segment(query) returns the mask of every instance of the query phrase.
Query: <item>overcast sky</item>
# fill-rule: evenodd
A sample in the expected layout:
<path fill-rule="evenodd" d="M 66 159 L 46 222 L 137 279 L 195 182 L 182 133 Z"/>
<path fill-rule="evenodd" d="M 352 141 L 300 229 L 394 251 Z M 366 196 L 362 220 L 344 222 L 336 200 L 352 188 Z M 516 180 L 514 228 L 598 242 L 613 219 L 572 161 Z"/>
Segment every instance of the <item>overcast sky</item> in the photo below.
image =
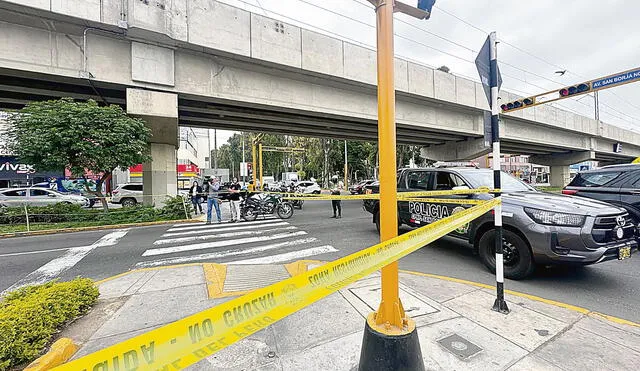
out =
<path fill-rule="evenodd" d="M 504 82 L 502 88 L 520 95 L 531 95 L 640 66 L 640 46 L 639 27 L 640 1 L 636 0 L 538 0 L 534 1 L 500 0 L 437 0 L 430 20 L 421 21 L 397 14 L 395 25 L 396 55 L 435 67 L 446 65 L 455 74 L 478 80 L 474 59 L 487 36 L 487 32 L 496 31 L 500 40 L 498 56 Z M 366 0 L 221 0 L 226 3 L 306 28 L 373 47 L 375 43 L 375 13 Z M 640 81 L 600 92 L 600 120 L 640 132 Z M 578 100 L 564 100 L 558 106 L 592 117 L 594 113 L 593 99 L 591 94 Z M 567 73 L 561 77 L 553 72 L 566 69 Z M 229 135 L 219 130 L 219 140 Z"/>

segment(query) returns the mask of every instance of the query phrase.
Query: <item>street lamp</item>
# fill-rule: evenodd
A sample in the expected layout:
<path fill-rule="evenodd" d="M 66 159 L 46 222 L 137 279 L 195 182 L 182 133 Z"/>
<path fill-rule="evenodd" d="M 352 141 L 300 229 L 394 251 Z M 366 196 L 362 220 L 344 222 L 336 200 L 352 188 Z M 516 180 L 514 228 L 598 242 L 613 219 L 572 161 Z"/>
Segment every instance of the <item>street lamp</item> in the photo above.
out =
<path fill-rule="evenodd" d="M 368 0 L 374 6 L 377 14 L 377 69 L 378 91 L 378 124 L 380 199 L 379 219 L 380 225 L 380 241 L 386 241 L 397 236 L 398 221 L 396 194 L 396 136 L 395 111 L 393 13 L 400 12 L 419 19 L 428 19 L 435 0 L 416 0 L 413 6 L 401 1 L 393 0 Z M 370 314 L 367 318 L 360 358 L 359 370 L 395 370 L 399 368 L 415 370 L 424 370 L 418 337 L 414 321 L 406 316 L 399 295 L 398 261 L 381 268 L 382 297 L 378 311 Z"/>

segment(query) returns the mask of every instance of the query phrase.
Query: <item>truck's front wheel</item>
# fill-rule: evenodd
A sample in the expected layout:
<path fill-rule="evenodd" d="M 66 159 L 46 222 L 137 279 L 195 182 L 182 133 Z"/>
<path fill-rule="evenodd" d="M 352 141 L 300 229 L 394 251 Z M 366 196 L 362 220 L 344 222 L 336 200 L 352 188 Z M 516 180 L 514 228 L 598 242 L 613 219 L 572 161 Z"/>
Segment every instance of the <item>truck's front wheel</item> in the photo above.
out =
<path fill-rule="evenodd" d="M 525 278 L 533 273 L 535 266 L 530 249 L 525 241 L 517 234 L 509 230 L 503 229 L 503 248 L 504 270 L 504 276 L 508 278 L 516 280 Z M 492 229 L 483 234 L 479 241 L 479 254 L 482 261 L 491 271 L 495 272 L 496 267 L 495 230 Z"/>

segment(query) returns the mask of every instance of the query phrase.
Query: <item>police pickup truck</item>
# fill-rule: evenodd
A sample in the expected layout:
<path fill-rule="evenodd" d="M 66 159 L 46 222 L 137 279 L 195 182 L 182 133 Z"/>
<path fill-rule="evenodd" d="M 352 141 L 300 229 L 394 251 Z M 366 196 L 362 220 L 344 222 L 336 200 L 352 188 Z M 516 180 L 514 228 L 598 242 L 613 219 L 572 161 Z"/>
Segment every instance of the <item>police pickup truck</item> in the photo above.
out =
<path fill-rule="evenodd" d="M 505 276 L 512 279 L 522 279 L 532 274 L 536 265 L 572 264 L 585 265 L 629 258 L 637 248 L 638 227 L 624 209 L 602 202 L 578 197 L 540 192 L 523 182 L 502 172 L 502 177 L 504 269 Z M 464 189 L 486 187 L 492 187 L 493 171 L 489 169 L 463 168 L 422 168 L 418 169 L 403 169 L 398 174 L 398 192 L 405 192 Z M 469 224 L 452 232 L 452 236 L 468 240 L 489 270 L 495 270 L 494 218 L 491 213 L 487 213 Z M 398 224 L 419 227 L 449 216 L 469 205 L 454 204 L 398 201 Z M 379 231 L 379 200 L 364 200 L 364 209 L 373 215 L 372 219 Z M 494 196 L 488 194 L 442 196 L 437 198 L 456 199 L 488 199 Z M 380 187 L 376 184 L 368 187 L 369 192 L 377 193 Z"/>

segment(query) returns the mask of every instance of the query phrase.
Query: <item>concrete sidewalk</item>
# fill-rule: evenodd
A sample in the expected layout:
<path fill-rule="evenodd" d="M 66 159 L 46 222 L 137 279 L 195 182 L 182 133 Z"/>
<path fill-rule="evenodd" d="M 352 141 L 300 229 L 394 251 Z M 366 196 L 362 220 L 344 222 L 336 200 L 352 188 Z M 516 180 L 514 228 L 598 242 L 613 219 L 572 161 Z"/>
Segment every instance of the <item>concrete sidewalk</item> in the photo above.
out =
<path fill-rule="evenodd" d="M 406 311 L 417 323 L 425 368 L 435 370 L 616 370 L 633 369 L 640 364 L 640 327 L 636 324 L 590 312 L 584 309 L 522 294 L 508 293 L 506 297 L 512 313 L 506 316 L 490 310 L 496 294 L 491 289 L 483 285 L 404 271 L 401 275 L 401 296 Z M 121 275 L 99 283 L 101 295 L 99 302 L 87 316 L 76 322 L 61 334 L 81 344 L 76 358 L 229 300 L 228 294 L 237 294 L 256 287 L 246 284 L 257 279 L 266 286 L 310 265 L 303 262 L 298 264 L 258 266 L 225 266 L 202 264 L 137 271 Z M 357 367 L 366 316 L 378 305 L 380 294 L 380 278 L 375 274 L 325 298 L 204 360 L 190 368 L 194 370 L 349 370 Z"/>

